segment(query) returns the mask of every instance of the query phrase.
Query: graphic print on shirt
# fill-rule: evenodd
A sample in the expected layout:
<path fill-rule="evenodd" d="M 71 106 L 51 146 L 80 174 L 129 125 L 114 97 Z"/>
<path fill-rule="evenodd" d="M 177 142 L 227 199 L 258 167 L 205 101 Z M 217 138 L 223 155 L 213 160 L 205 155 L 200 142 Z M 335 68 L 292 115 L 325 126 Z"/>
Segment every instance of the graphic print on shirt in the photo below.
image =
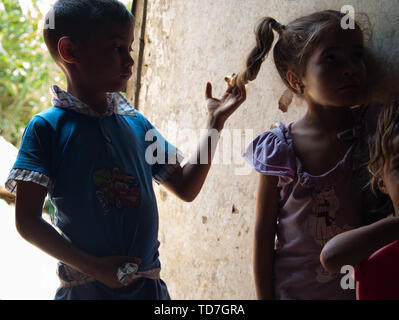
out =
<path fill-rule="evenodd" d="M 315 191 L 312 197 L 313 203 L 312 212 L 314 213 L 309 216 L 308 225 L 308 229 L 315 242 L 322 247 L 334 236 L 344 231 L 352 229 L 348 224 L 341 227 L 336 224 L 336 213 L 340 207 L 340 203 L 337 197 L 333 186 L 326 186 L 321 190 L 315 190 Z M 316 269 L 316 279 L 322 283 L 326 282 L 332 279 L 332 274 L 327 271 L 320 265 Z"/>
<path fill-rule="evenodd" d="M 337 211 L 339 207 L 339 200 L 336 196 L 335 191 L 333 186 L 327 186 L 320 190 L 316 190 L 312 196 L 313 207 L 312 208 L 313 214 L 309 216 L 309 231 L 316 243 L 322 246 L 331 238 L 338 232 L 341 230 L 336 224 L 335 220 Z"/>
<path fill-rule="evenodd" d="M 96 195 L 103 207 L 106 215 L 113 207 L 120 209 L 128 207 L 138 207 L 140 204 L 140 200 L 139 183 L 137 179 L 132 176 L 123 173 L 119 167 L 114 167 L 112 168 L 103 168 L 94 172 L 93 179 L 96 189 Z"/>

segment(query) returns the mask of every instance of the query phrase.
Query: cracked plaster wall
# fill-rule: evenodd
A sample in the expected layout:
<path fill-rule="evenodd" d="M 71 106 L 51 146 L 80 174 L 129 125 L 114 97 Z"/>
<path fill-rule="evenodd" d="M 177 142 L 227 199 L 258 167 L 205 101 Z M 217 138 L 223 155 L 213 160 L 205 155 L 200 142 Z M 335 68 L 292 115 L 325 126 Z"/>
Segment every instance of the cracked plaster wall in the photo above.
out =
<path fill-rule="evenodd" d="M 206 82 L 212 81 L 214 96 L 220 96 L 225 88 L 223 77 L 241 70 L 246 56 L 254 43 L 253 29 L 258 20 L 264 16 L 271 16 L 285 24 L 298 17 L 318 10 L 331 9 L 339 10 L 344 4 L 351 4 L 357 12 L 366 12 L 370 18 L 374 34 L 371 46 L 379 59 L 383 56 L 385 70 L 397 70 L 394 58 L 398 52 L 398 38 L 396 34 L 399 16 L 399 0 L 376 1 L 368 0 L 349 1 L 237 0 L 163 0 L 148 2 L 140 96 L 137 107 L 166 137 L 188 156 L 196 147 L 201 129 L 206 125 L 204 94 Z M 173 299 L 255 299 L 255 294 L 251 263 L 252 259 L 252 244 L 257 174 L 244 166 L 241 156 L 247 143 L 244 133 L 247 128 L 253 133 L 246 136 L 247 140 L 267 130 L 277 121 L 287 123 L 300 117 L 305 111 L 304 104 L 295 98 L 289 112 L 283 114 L 276 105 L 284 87 L 277 74 L 271 58 L 266 58 L 257 79 L 249 84 L 247 100 L 228 121 L 225 127 L 227 138 L 222 137 L 217 152 L 225 151 L 225 164 L 214 164 L 200 194 L 193 203 L 184 203 L 155 184 L 160 216 L 160 257 L 163 268 L 162 275 Z M 379 78 L 385 93 L 394 89 L 392 75 Z M 228 133 L 237 135 L 239 143 L 223 145 L 223 141 L 229 141 Z"/>

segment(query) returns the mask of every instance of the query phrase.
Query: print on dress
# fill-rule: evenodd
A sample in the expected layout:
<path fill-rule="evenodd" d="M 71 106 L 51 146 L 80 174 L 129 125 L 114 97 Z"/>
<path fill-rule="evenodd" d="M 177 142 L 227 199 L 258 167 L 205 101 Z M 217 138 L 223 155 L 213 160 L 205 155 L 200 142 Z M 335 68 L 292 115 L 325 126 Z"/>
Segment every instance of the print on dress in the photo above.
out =
<path fill-rule="evenodd" d="M 140 200 L 139 183 L 137 179 L 122 172 L 119 167 L 115 167 L 111 168 L 106 168 L 100 169 L 94 172 L 93 177 L 94 183 L 96 187 L 96 195 L 103 207 L 106 215 L 113 207 L 121 209 L 128 207 L 138 207 L 140 204 Z"/>
<path fill-rule="evenodd" d="M 321 190 L 315 190 L 313 196 L 313 214 L 309 218 L 309 231 L 313 238 L 319 246 L 324 246 L 327 241 L 342 230 L 339 226 L 336 225 L 336 213 L 338 210 L 340 205 L 339 200 L 335 194 L 335 190 L 333 186 L 326 186 Z"/>
<path fill-rule="evenodd" d="M 313 214 L 309 215 L 308 229 L 315 242 L 322 247 L 333 237 L 338 234 L 351 229 L 351 227 L 346 224 L 342 227 L 336 224 L 336 214 L 340 206 L 339 200 L 336 195 L 334 186 L 326 186 L 321 190 L 315 190 L 313 197 Z M 332 274 L 327 271 L 320 265 L 318 265 L 315 271 L 318 282 L 323 283 L 327 282 L 332 279 Z"/>

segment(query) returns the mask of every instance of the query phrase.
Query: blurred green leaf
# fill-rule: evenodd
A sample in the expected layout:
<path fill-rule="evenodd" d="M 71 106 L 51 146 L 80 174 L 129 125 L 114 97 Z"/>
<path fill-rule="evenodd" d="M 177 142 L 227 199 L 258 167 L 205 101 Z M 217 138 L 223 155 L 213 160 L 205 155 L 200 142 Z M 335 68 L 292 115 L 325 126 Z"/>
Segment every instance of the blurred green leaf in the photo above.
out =
<path fill-rule="evenodd" d="M 65 77 L 53 61 L 45 48 L 42 33 L 39 27 L 39 22 L 42 17 L 36 3 L 32 1 L 36 14 L 29 11 L 28 16 L 24 16 L 17 0 L 2 0 L 0 8 L 0 135 L 13 144 L 18 147 L 25 127 L 34 114 L 38 113 L 51 106 L 49 90 L 49 86 L 57 78 L 61 79 L 57 84 L 65 88 Z"/>

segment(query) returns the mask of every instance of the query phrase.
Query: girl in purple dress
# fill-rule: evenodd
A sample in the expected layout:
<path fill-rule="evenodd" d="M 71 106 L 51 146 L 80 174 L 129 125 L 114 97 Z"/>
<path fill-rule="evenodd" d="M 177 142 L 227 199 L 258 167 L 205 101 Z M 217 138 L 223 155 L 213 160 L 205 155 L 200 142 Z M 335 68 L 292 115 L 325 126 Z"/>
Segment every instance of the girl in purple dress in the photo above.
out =
<path fill-rule="evenodd" d="M 346 16 L 338 11 L 326 10 L 297 19 L 284 26 L 271 17 L 264 18 L 256 30 L 256 46 L 247 58 L 247 68 L 234 79 L 239 86 L 255 79 L 265 57 L 273 44 L 274 32 L 278 32 L 278 39 L 273 49 L 274 62 L 281 77 L 288 89 L 280 103 L 280 107 L 295 94 L 302 98 L 308 106 L 306 114 L 301 118 L 287 125 L 279 123 L 277 127 L 258 136 L 247 148 L 244 157 L 260 174 L 257 194 L 253 264 L 257 297 L 263 299 L 355 299 L 355 290 L 341 288 L 340 281 L 343 275 L 330 273 L 322 268 L 319 258 L 323 245 L 336 234 L 358 227 L 381 217 L 373 216 L 373 209 L 386 200 L 372 196 L 368 189 L 364 188 L 368 181 L 367 170 L 363 165 L 368 159 L 367 138 L 374 130 L 376 117 L 382 104 L 367 103 L 368 77 L 364 56 L 363 33 L 358 24 L 354 22 L 354 28 L 344 29 L 341 23 Z M 387 211 L 379 210 L 380 215 Z"/>

